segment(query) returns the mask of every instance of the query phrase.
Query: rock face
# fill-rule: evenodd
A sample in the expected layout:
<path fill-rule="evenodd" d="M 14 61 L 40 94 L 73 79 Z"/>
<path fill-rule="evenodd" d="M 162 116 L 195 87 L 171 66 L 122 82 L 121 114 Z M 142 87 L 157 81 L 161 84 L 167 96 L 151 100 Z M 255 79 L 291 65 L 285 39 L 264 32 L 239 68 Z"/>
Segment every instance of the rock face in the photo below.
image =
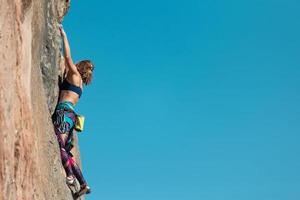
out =
<path fill-rule="evenodd" d="M 61 72 L 60 68 L 62 60 L 60 55 L 61 41 L 57 23 L 61 22 L 69 7 L 69 0 L 0 0 L 0 123 L 0 200 L 65 200 L 74 199 L 65 183 L 65 175 L 61 163 L 59 150 L 51 121 L 51 116 L 57 102 L 58 94 L 58 77 Z"/>

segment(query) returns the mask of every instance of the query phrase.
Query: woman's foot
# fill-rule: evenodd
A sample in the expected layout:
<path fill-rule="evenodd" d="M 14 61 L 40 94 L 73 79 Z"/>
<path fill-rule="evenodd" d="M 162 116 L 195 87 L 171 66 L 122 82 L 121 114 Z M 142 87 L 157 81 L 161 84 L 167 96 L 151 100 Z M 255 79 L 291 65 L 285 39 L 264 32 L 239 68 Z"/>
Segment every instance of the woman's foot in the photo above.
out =
<path fill-rule="evenodd" d="M 68 176 L 67 175 L 66 180 L 67 185 L 72 186 L 76 185 L 75 184 L 75 177 L 71 175 L 72 176 Z"/>
<path fill-rule="evenodd" d="M 83 184 L 82 186 L 81 184 L 80 191 L 78 191 L 76 196 L 79 197 L 85 194 L 87 194 L 91 193 L 91 189 L 90 188 L 87 184 Z"/>

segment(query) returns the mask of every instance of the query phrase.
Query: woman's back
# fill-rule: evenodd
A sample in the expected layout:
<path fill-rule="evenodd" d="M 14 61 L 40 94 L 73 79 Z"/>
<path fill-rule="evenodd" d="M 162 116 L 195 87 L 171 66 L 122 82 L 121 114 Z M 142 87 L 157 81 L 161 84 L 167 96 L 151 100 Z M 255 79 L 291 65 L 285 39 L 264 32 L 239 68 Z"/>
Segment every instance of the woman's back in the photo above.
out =
<path fill-rule="evenodd" d="M 59 102 L 69 101 L 70 102 L 74 105 L 76 105 L 82 93 L 82 80 L 80 75 L 78 71 L 78 74 L 74 73 L 67 72 L 67 74 L 61 86 L 60 91 L 61 89 L 60 95 Z"/>

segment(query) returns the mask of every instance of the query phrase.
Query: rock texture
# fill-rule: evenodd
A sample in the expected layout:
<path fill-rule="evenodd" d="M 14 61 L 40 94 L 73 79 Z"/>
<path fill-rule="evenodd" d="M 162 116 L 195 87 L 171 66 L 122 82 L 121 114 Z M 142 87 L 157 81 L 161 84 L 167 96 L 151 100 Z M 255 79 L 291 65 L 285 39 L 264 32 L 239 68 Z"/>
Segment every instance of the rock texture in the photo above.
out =
<path fill-rule="evenodd" d="M 61 163 L 58 145 L 52 128 L 51 115 L 57 102 L 58 94 L 58 77 L 61 72 L 60 68 L 62 60 L 60 55 L 61 41 L 58 29 L 58 23 L 61 22 L 71 3 L 67 0 L 0 0 L 0 115 L 0 200 L 65 200 L 73 199 L 69 189 L 65 184 L 64 172 Z"/>

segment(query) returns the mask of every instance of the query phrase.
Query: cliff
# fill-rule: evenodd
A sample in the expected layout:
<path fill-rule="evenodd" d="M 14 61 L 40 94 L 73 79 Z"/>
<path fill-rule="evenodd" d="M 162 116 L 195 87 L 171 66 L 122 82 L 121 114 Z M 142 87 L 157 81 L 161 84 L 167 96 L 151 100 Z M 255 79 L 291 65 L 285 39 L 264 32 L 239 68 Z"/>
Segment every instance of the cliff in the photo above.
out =
<path fill-rule="evenodd" d="M 0 200 L 65 200 L 74 199 L 65 183 L 65 175 L 61 163 L 59 150 L 51 122 L 51 115 L 57 102 L 58 94 L 58 79 L 63 61 L 60 55 L 61 41 L 57 23 L 61 22 L 69 7 L 69 0 L 1 0 L 0 11 L 0 111 Z"/>

